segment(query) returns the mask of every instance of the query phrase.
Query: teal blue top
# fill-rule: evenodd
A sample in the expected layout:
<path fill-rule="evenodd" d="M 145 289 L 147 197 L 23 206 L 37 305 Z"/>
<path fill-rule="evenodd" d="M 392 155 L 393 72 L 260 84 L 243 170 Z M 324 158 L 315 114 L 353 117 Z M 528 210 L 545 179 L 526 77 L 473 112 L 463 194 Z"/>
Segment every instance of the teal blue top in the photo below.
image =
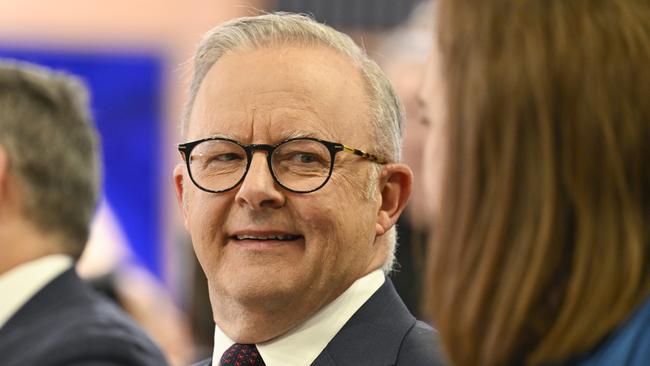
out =
<path fill-rule="evenodd" d="M 598 366 L 611 365 L 650 366 L 650 297 L 648 297 L 640 307 L 632 314 L 630 318 L 619 327 L 598 346 L 592 351 L 568 364 L 583 366 Z"/>

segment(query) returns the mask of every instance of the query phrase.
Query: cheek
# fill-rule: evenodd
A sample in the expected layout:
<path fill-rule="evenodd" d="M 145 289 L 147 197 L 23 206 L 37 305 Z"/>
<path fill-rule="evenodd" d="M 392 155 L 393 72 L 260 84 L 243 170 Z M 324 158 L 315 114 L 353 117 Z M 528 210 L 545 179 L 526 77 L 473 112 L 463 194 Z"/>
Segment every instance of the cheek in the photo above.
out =
<path fill-rule="evenodd" d="M 327 252 L 329 249 L 329 243 L 331 243 L 338 229 L 339 224 L 337 214 L 338 211 L 335 199 L 331 200 L 311 199 L 306 197 L 291 210 L 294 222 L 302 222 L 305 228 L 305 234 L 313 245 L 306 248 L 309 251 Z"/>
<path fill-rule="evenodd" d="M 220 247 L 222 238 L 222 230 L 227 209 L 224 200 L 217 197 L 205 197 L 201 191 L 189 199 L 188 210 L 188 224 L 191 237 L 197 253 L 204 253 L 210 251 L 214 251 Z"/>
<path fill-rule="evenodd" d="M 305 199 L 302 209 L 294 211 L 306 225 L 311 244 L 307 249 L 314 254 L 319 264 L 334 268 L 344 267 L 345 263 L 349 262 L 352 245 L 356 245 L 362 241 L 367 234 L 363 227 L 375 227 L 369 223 L 369 216 L 361 213 L 369 211 L 370 207 L 365 207 L 366 203 L 359 199 L 359 194 L 350 194 L 357 188 L 344 184 L 345 189 L 341 189 L 336 195 L 332 192 L 316 199 Z"/>

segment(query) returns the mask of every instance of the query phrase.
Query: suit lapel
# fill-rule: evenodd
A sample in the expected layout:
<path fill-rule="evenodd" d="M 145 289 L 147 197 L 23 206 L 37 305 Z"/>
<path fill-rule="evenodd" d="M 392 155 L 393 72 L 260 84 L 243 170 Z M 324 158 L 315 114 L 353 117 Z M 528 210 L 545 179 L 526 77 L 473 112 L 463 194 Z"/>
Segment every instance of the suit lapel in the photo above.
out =
<path fill-rule="evenodd" d="M 395 290 L 390 279 L 386 278 L 385 282 L 377 291 L 353 316 L 337 334 L 312 364 L 318 366 L 358 366 L 362 365 L 377 366 L 395 365 L 401 342 L 408 331 L 416 321 L 402 301 Z"/>
<path fill-rule="evenodd" d="M 310 365 L 313 366 L 337 366 L 337 364 L 326 349 L 317 357 L 317 359 Z"/>

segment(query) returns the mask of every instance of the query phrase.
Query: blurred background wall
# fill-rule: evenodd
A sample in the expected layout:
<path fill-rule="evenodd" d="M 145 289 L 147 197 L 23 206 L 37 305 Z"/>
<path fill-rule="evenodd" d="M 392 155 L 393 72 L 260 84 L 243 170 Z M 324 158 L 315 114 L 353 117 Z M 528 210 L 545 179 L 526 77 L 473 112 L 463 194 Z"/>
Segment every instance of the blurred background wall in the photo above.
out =
<path fill-rule="evenodd" d="M 408 115 L 405 159 L 415 170 L 418 184 L 420 148 L 416 96 L 429 44 L 431 10 L 421 8 L 428 5 L 421 0 L 169 0 L 95 0 L 0 0 L 0 57 L 18 58 L 71 72 L 81 76 L 91 89 L 93 113 L 101 135 L 104 167 L 104 197 L 95 220 L 91 241 L 79 269 L 82 274 L 119 302 L 157 338 L 176 364 L 185 364 L 210 352 L 212 324 L 203 281 L 181 222 L 174 195 L 171 177 L 172 166 L 177 162 L 178 124 L 190 71 L 188 62 L 202 34 L 217 24 L 234 17 L 278 10 L 312 14 L 317 19 L 348 33 L 376 59 L 392 79 L 407 108 Z M 399 271 L 393 277 L 400 292 L 413 312 L 417 313 L 419 297 L 419 274 L 427 232 L 419 225 L 420 209 L 413 203 L 400 223 Z"/>

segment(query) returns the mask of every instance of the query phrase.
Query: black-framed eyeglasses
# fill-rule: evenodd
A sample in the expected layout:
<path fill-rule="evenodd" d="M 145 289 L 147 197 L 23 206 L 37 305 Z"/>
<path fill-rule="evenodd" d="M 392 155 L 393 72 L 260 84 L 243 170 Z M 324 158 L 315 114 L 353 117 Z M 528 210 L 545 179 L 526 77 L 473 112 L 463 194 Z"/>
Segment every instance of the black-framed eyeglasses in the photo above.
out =
<path fill-rule="evenodd" d="M 214 193 L 221 193 L 233 189 L 243 181 L 248 171 L 255 151 L 265 151 L 267 155 L 267 162 L 272 176 L 277 183 L 286 190 L 297 193 L 310 193 L 322 188 L 329 180 L 332 174 L 336 154 L 341 151 L 348 152 L 380 164 L 387 164 L 386 160 L 378 156 L 337 143 L 314 138 L 294 138 L 283 141 L 276 145 L 260 144 L 245 145 L 231 139 L 216 137 L 210 137 L 177 145 L 178 149 L 184 159 L 191 180 L 199 189 Z"/>

